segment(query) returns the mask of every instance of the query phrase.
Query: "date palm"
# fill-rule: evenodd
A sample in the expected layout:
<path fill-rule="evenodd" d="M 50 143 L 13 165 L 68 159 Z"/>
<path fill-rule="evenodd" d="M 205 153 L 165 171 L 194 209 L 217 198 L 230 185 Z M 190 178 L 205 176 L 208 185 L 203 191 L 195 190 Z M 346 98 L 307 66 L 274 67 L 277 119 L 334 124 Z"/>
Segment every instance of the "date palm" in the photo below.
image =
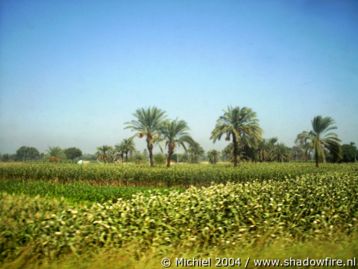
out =
<path fill-rule="evenodd" d="M 165 119 L 165 112 L 155 107 L 151 107 L 147 108 L 143 108 L 137 109 L 133 115 L 136 119 L 126 123 L 126 129 L 130 129 L 133 131 L 135 131 L 140 138 L 145 137 L 148 151 L 149 155 L 150 165 L 154 167 L 153 155 L 153 151 L 154 143 L 158 140 L 159 136 L 159 130 L 163 120 Z"/>
<path fill-rule="evenodd" d="M 304 160 L 307 161 L 309 157 L 311 149 L 312 149 L 312 144 L 311 137 L 310 133 L 306 131 L 302 131 L 302 132 L 298 134 L 295 141 L 296 145 L 297 145 L 302 149 L 304 157 Z"/>
<path fill-rule="evenodd" d="M 259 122 L 254 111 L 247 107 L 229 107 L 224 113 L 217 121 L 216 125 L 211 135 L 211 139 L 215 142 L 220 139 L 224 135 L 226 136 L 225 140 L 229 141 L 232 140 L 233 146 L 233 158 L 234 166 L 237 166 L 238 162 L 239 150 L 239 145 L 246 145 L 251 147 L 255 147 L 261 139 L 262 134 L 262 130 L 259 126 Z"/>
<path fill-rule="evenodd" d="M 259 159 L 261 162 L 266 161 L 272 161 L 274 158 L 274 150 L 276 146 L 276 144 L 278 140 L 276 137 L 275 137 L 268 139 L 264 139 L 260 141 L 259 140 L 258 149 L 258 155 Z"/>
<path fill-rule="evenodd" d="M 216 150 L 211 150 L 207 152 L 207 156 L 210 163 L 212 164 L 216 164 L 218 162 L 220 154 L 220 152 Z"/>
<path fill-rule="evenodd" d="M 314 155 L 316 167 L 319 167 L 319 161 L 325 161 L 326 156 L 325 151 L 331 151 L 339 148 L 340 140 L 337 136 L 337 134 L 331 131 L 338 128 L 334 125 L 334 121 L 332 118 L 328 117 L 316 116 L 312 121 L 312 130 L 309 134 L 311 139 L 314 151 Z"/>
<path fill-rule="evenodd" d="M 134 144 L 133 137 L 131 138 L 123 139 L 121 143 L 118 145 L 116 147 L 121 154 L 122 158 L 122 162 L 124 158 L 125 156 L 125 161 L 128 162 L 128 154 L 134 152 L 135 150 L 135 146 Z"/>
<path fill-rule="evenodd" d="M 113 148 L 110 146 L 104 145 L 100 147 L 97 147 L 97 151 L 96 155 L 98 160 L 106 163 L 111 162 L 113 157 L 112 154 Z"/>
<path fill-rule="evenodd" d="M 205 151 L 204 150 L 199 143 L 195 142 L 191 144 L 190 143 L 188 150 L 187 148 L 187 153 L 189 158 L 189 162 L 194 163 L 198 163 L 200 158 L 204 155 Z"/>
<path fill-rule="evenodd" d="M 186 145 L 193 145 L 195 142 L 188 133 L 189 129 L 186 122 L 182 120 L 168 120 L 163 122 L 160 129 L 161 137 L 165 142 L 165 146 L 166 146 L 168 150 L 167 159 L 167 167 L 170 167 L 170 161 L 173 154 L 177 146 L 182 146 L 185 150 L 187 149 Z"/>

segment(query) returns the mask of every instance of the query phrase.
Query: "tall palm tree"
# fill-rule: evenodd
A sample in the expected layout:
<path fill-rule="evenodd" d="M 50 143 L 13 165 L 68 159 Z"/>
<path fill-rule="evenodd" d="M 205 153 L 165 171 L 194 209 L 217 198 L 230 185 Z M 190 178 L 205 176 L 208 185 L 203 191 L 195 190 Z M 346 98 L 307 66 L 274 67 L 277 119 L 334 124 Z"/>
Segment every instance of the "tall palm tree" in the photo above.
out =
<path fill-rule="evenodd" d="M 219 118 L 213 131 L 212 130 L 211 138 L 214 142 L 221 139 L 222 136 L 225 135 L 228 142 L 232 138 L 233 148 L 233 156 L 234 166 L 237 166 L 238 162 L 239 150 L 239 145 L 247 145 L 251 147 L 255 147 L 261 139 L 262 134 L 262 130 L 259 126 L 259 122 L 256 116 L 256 113 L 249 108 L 245 107 L 242 108 L 238 107 L 229 107 L 225 112 L 224 110 L 224 115 Z"/>
<path fill-rule="evenodd" d="M 166 120 L 168 121 L 164 121 L 160 128 L 161 138 L 165 141 L 165 145 L 168 149 L 167 160 L 167 167 L 170 167 L 170 161 L 173 154 L 177 146 L 182 146 L 186 151 L 186 145 L 190 145 L 194 144 L 194 141 L 188 133 L 189 127 L 188 127 L 186 122 L 182 120 Z"/>
<path fill-rule="evenodd" d="M 126 123 L 126 129 L 130 129 L 133 131 L 137 132 L 137 134 L 140 138 L 145 137 L 146 139 L 147 148 L 149 153 L 150 165 L 154 167 L 153 154 L 153 148 L 154 144 L 159 138 L 159 130 L 163 120 L 165 119 L 165 112 L 155 107 L 150 107 L 148 108 L 143 108 L 137 109 L 133 115 L 137 119 Z"/>
<path fill-rule="evenodd" d="M 314 156 L 316 164 L 316 167 L 319 167 L 319 161 L 325 161 L 325 155 L 326 157 L 325 151 L 334 150 L 339 148 L 340 140 L 337 136 L 337 134 L 331 131 L 338 128 L 334 125 L 334 121 L 332 118 L 328 117 L 316 116 L 312 121 L 312 130 L 309 134 L 311 138 L 312 143 L 314 150 Z"/>

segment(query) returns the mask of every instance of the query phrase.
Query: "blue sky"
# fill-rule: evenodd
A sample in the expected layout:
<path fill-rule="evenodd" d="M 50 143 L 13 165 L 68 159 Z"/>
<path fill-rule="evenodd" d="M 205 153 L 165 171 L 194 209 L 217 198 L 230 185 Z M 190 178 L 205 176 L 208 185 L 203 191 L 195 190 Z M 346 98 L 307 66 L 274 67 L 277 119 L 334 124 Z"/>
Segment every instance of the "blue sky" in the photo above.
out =
<path fill-rule="evenodd" d="M 263 1 L 193 0 L 149 1 L 48 1 L 0 1 L 0 153 L 13 152 L 22 145 L 34 146 L 43 152 L 51 146 L 71 147 L 76 146 L 91 154 L 102 144 L 114 145 L 133 133 L 124 129 L 124 123 L 133 119 L 132 113 L 139 107 L 156 106 L 166 111 L 169 117 L 187 120 L 193 137 L 207 149 L 224 147 L 224 142 L 213 144 L 209 138 L 216 121 L 227 106 L 247 106 L 256 111 L 266 138 L 275 137 L 291 147 L 298 132 L 310 129 L 312 118 L 317 115 L 330 116 L 335 119 L 340 138 L 346 143 L 353 141 L 358 143 L 358 1 L 339 0 Z M 145 142 L 138 139 L 135 144 L 142 149 Z"/>

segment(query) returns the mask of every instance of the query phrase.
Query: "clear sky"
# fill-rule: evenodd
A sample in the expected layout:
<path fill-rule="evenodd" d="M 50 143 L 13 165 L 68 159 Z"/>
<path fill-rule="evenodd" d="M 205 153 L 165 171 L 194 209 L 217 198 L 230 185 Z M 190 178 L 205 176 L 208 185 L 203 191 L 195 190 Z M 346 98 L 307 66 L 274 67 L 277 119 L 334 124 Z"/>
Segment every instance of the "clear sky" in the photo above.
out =
<path fill-rule="evenodd" d="M 214 0 L 113 1 L 105 0 L 49 0 L 39 1 L 12 0 L 0 2 L 0 153 L 14 153 L 21 145 L 34 146 L 43 152 L 50 146 L 70 147 L 76 146 L 89 153 L 95 153 L 96 147 L 104 144 L 113 145 L 133 134 L 124 128 L 124 123 L 133 119 L 132 113 L 139 107 L 156 106 L 166 111 L 169 117 L 187 120 L 192 136 L 207 149 L 223 148 L 224 142 L 213 144 L 209 138 L 216 121 L 228 105 L 250 107 L 257 113 L 265 138 L 276 137 L 291 147 L 298 132 L 310 129 L 312 118 L 317 115 L 330 116 L 336 120 L 337 132 L 344 143 L 358 142 L 358 1 L 338 0 L 271 0 L 244 1 Z M 137 139 L 136 145 L 143 149 L 144 142 Z"/>

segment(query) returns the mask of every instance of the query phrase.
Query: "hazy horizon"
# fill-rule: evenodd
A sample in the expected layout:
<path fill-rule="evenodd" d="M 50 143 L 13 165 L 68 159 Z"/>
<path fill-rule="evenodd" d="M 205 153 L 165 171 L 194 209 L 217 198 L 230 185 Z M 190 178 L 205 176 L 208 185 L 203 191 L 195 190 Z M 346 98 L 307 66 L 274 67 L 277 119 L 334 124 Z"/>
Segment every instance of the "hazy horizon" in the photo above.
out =
<path fill-rule="evenodd" d="M 319 1 L 278 1 L 191 1 L 187 0 L 167 1 L 14 1 L 0 1 L 0 153 L 14 153 L 21 145 L 33 146 L 44 152 L 51 146 L 78 147 L 85 153 L 94 153 L 97 146 L 118 144 L 122 139 L 134 135 L 131 131 L 124 129 L 124 123 L 133 119 L 132 115 L 137 108 L 155 106 L 166 111 L 169 118 L 186 120 L 190 128 L 192 137 L 206 149 L 221 149 L 228 144 L 224 141 L 213 144 L 209 138 L 218 118 L 228 106 L 250 107 L 256 112 L 265 138 L 276 137 L 288 146 L 292 146 L 298 132 L 311 129 L 311 121 L 315 115 L 330 116 L 335 120 L 338 134 L 343 143 L 358 142 L 358 23 L 358 1 L 343 0 Z M 144 138 L 134 140 L 139 151 L 145 148 Z"/>

